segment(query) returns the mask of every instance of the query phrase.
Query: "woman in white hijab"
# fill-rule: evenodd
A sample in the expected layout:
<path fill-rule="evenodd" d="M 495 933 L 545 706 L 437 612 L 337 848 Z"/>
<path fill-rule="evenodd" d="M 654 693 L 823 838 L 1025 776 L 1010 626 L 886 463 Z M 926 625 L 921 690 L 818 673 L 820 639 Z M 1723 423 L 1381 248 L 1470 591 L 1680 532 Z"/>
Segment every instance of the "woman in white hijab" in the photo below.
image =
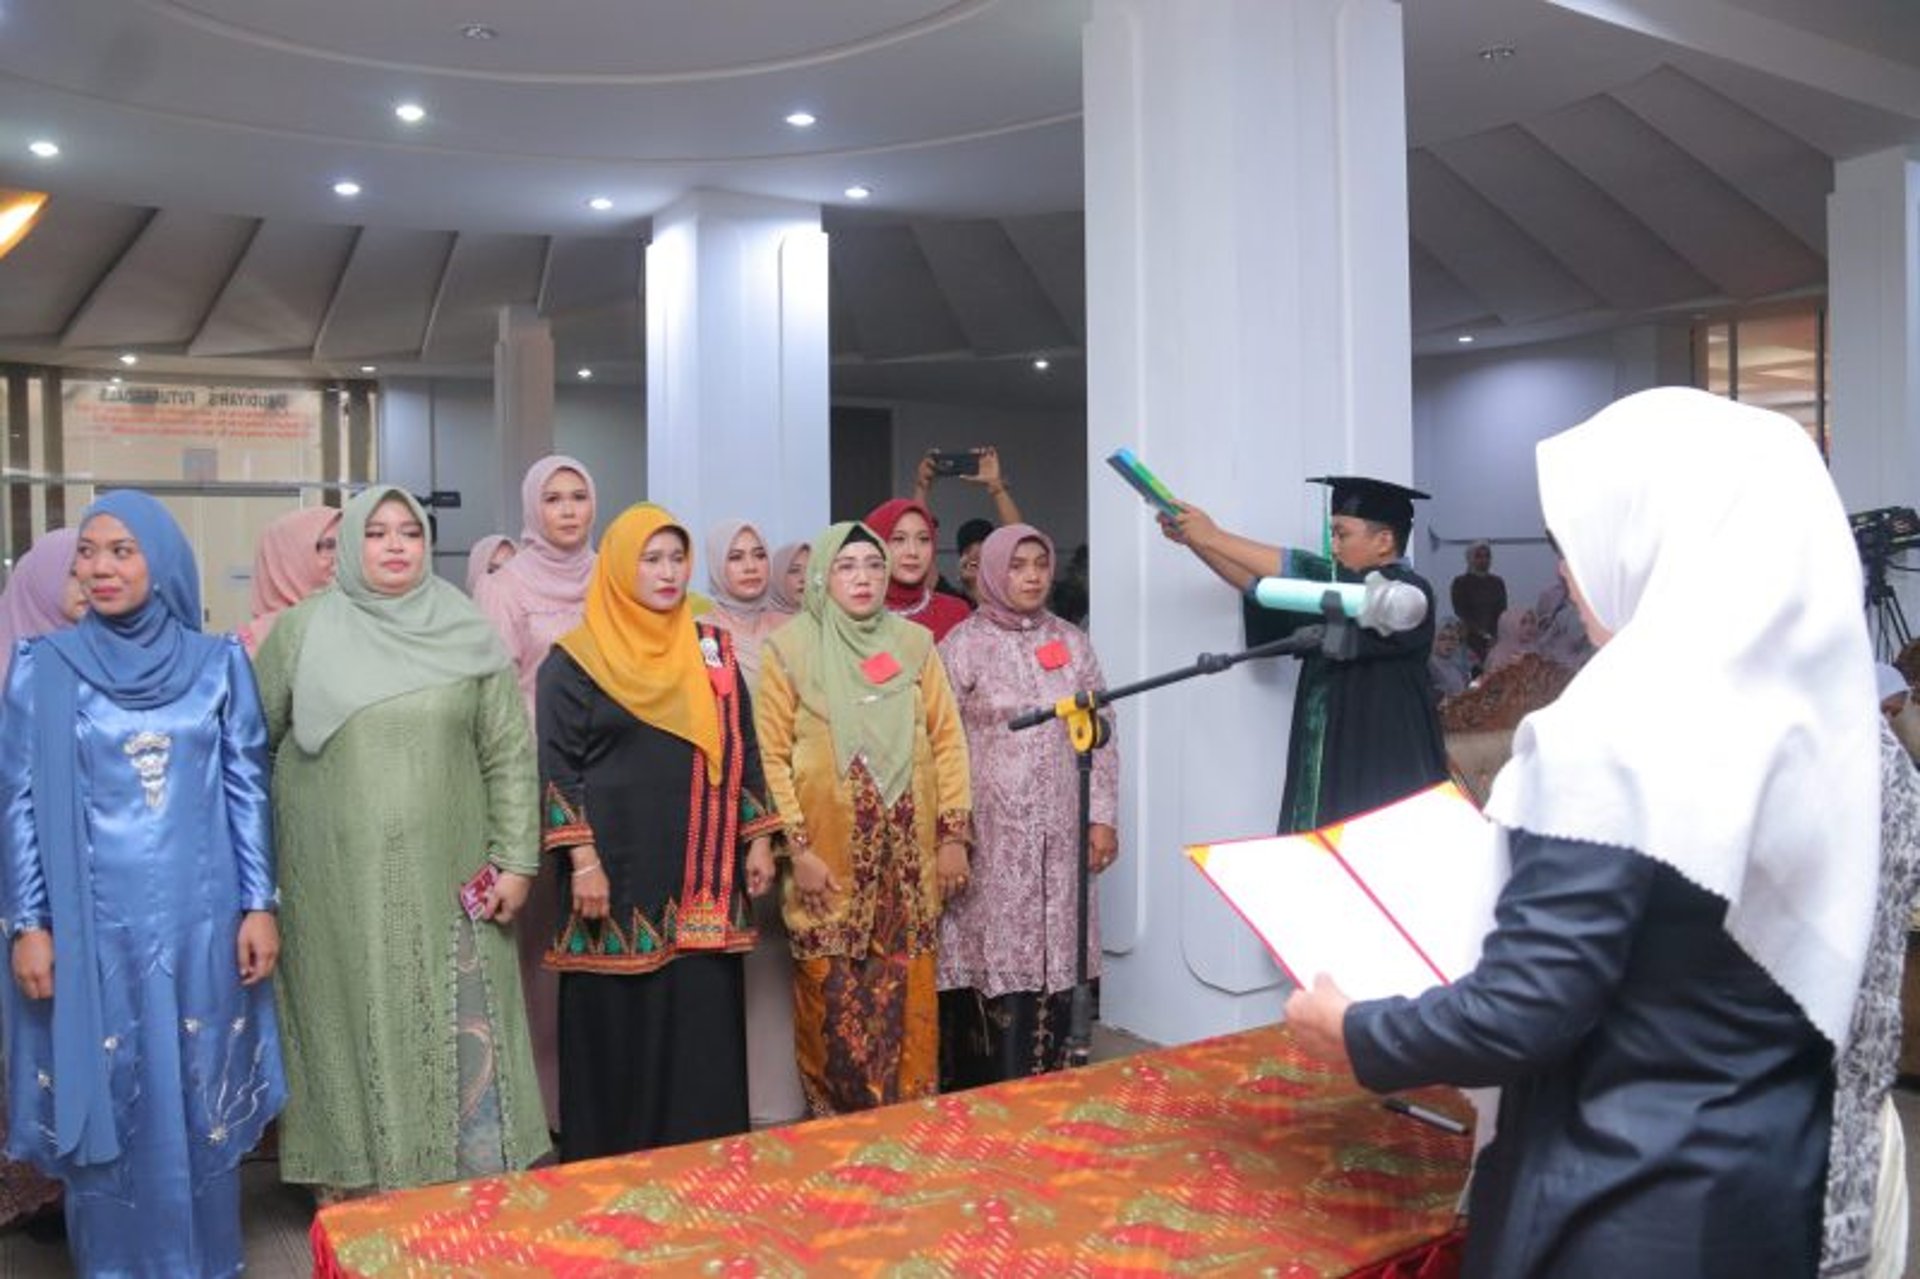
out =
<path fill-rule="evenodd" d="M 1835 1052 L 1845 1043 L 1870 936 L 1879 861 L 1879 763 L 1872 663 L 1859 594 L 1859 565 L 1842 508 L 1816 450 L 1791 420 L 1692 390 L 1664 389 L 1633 395 L 1536 449 L 1542 504 L 1569 587 L 1599 650 L 1555 703 L 1523 720 L 1486 810 L 1506 834 L 1513 865 L 1478 967 L 1457 982 L 1418 997 L 1349 1003 L 1325 977 L 1288 999 L 1288 1020 L 1306 1044 L 1348 1063 L 1362 1084 L 1381 1091 L 1433 1083 L 1502 1087 L 1498 1135 L 1477 1160 L 1465 1268 L 1469 1275 L 1814 1275 L 1818 1264 Z"/>

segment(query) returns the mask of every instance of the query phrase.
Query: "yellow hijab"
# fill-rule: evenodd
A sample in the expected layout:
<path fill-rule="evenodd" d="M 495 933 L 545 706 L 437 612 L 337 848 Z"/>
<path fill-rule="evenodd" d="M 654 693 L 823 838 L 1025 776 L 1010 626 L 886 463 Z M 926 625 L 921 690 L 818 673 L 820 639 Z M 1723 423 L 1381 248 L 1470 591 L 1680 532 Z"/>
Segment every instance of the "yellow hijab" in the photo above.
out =
<path fill-rule="evenodd" d="M 657 612 L 644 605 L 637 596 L 637 571 L 642 551 L 653 536 L 663 530 L 677 531 L 686 547 L 691 573 L 692 543 L 685 529 L 663 508 L 645 503 L 626 509 L 604 532 L 586 598 L 583 623 L 558 641 L 605 694 L 643 722 L 689 742 L 704 755 L 710 781 L 718 782 L 722 745 L 718 711 L 687 594 L 668 612 Z"/>

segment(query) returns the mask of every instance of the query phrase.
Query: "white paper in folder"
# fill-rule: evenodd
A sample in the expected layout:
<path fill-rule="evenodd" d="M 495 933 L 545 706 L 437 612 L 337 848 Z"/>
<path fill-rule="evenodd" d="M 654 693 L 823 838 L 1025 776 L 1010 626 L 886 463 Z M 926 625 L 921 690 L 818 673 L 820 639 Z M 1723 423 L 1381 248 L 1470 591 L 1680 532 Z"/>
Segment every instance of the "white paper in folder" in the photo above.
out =
<path fill-rule="evenodd" d="M 1390 806 L 1314 832 L 1190 846 L 1186 854 L 1263 940 L 1273 957 L 1297 984 L 1309 985 L 1316 973 L 1328 973 L 1352 999 L 1416 994 L 1468 972 L 1477 961 L 1508 866 L 1504 836 L 1451 782 L 1430 788 Z"/>

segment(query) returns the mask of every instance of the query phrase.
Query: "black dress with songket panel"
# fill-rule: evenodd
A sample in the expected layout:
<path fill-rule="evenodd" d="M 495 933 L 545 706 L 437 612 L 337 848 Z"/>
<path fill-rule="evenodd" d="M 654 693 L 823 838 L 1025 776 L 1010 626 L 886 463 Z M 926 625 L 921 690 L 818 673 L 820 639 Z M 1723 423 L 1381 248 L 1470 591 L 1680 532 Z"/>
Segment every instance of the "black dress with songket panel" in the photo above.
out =
<path fill-rule="evenodd" d="M 546 953 L 545 965 L 560 972 L 562 1158 L 571 1161 L 734 1134 L 748 1129 L 742 957 L 756 940 L 744 891 L 743 853 L 753 837 L 778 831 L 781 822 L 766 802 L 749 696 L 726 631 L 700 625 L 703 646 L 714 658 L 722 740 L 720 777 L 711 781 L 705 758 L 687 741 L 639 719 L 605 693 L 564 649 L 556 647 L 541 666 L 537 695 L 544 849 L 557 860 L 563 928 Z M 570 848 L 591 842 L 609 880 L 609 917 L 589 922 L 573 911 Z"/>

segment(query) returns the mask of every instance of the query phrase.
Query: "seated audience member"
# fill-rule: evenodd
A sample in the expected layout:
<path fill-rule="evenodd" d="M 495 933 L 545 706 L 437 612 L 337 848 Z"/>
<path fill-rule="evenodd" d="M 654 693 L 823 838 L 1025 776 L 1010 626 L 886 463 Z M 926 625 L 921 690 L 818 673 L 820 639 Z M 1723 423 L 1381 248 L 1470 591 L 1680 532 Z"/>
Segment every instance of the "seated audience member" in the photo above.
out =
<path fill-rule="evenodd" d="M 1507 610 L 1500 615 L 1497 638 L 1492 648 L 1487 654 L 1484 668 L 1485 674 L 1491 674 L 1513 664 L 1526 656 L 1535 654 L 1538 637 L 1537 621 L 1531 609 L 1516 606 Z"/>
<path fill-rule="evenodd" d="M 1537 634 L 1535 649 L 1544 658 L 1571 671 L 1576 671 L 1592 656 L 1594 649 L 1563 580 L 1556 578 L 1540 592 L 1534 610 Z"/>
<path fill-rule="evenodd" d="M 1443 699 L 1464 692 L 1471 680 L 1470 658 L 1464 643 L 1464 626 L 1456 619 L 1449 619 L 1436 630 L 1429 665 L 1436 696 Z"/>
<path fill-rule="evenodd" d="M 1638 393 L 1536 447 L 1541 502 L 1571 591 L 1600 650 L 1553 705 L 1524 720 L 1485 811 L 1506 832 L 1512 867 L 1476 968 L 1419 996 L 1350 1003 L 1324 975 L 1288 998 L 1287 1022 L 1304 1045 L 1349 1067 L 1364 1086 L 1383 1092 L 1434 1084 L 1502 1087 L 1497 1136 L 1480 1154 L 1472 1181 L 1464 1272 L 1469 1276 L 1812 1276 L 1819 1267 L 1836 1049 L 1846 1042 L 1870 941 L 1881 849 L 1878 727 L 1854 539 L 1822 458 L 1796 422 L 1698 390 L 1670 388 Z"/>

